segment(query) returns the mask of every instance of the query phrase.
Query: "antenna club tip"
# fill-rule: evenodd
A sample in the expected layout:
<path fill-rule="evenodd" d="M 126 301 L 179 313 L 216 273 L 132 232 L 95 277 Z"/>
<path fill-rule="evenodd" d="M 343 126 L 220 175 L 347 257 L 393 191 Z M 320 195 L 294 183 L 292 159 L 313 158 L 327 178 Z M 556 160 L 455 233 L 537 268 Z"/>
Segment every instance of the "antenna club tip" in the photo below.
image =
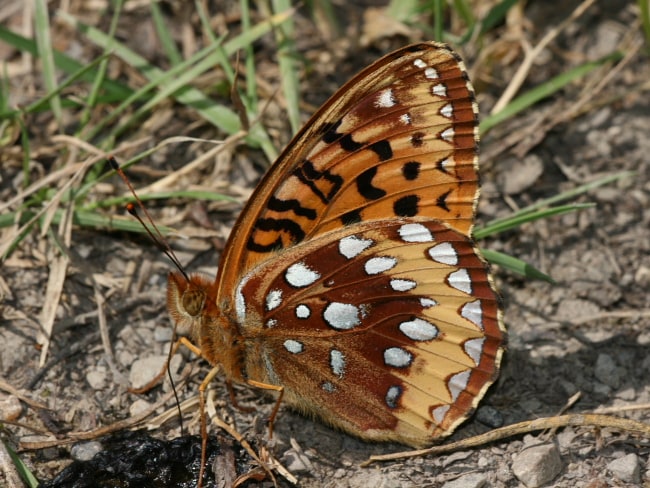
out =
<path fill-rule="evenodd" d="M 107 157 L 107 160 L 113 170 L 118 171 L 120 168 L 119 164 L 112 154 Z"/>
<path fill-rule="evenodd" d="M 137 216 L 137 209 L 135 205 L 131 202 L 130 202 L 126 204 L 126 208 L 127 212 L 134 216 Z"/>

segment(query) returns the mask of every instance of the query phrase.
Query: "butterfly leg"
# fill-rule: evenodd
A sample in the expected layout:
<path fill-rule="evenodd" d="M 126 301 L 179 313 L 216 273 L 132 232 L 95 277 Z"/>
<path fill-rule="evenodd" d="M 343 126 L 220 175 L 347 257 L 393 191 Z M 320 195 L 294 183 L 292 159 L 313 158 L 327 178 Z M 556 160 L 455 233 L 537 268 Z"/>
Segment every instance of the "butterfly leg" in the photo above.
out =
<path fill-rule="evenodd" d="M 284 387 L 281 386 L 268 384 L 248 379 L 246 383 L 254 387 L 262 389 L 275 391 L 279 393 L 279 395 L 277 399 L 268 421 L 269 434 L 269 438 L 273 437 L 272 436 L 273 430 L 273 424 L 277 415 L 279 408 L 281 404 L 284 392 Z"/>
<path fill-rule="evenodd" d="M 199 387 L 199 404 L 201 428 L 201 460 L 198 484 L 198 488 L 202 488 L 202 483 L 207 459 L 207 439 L 208 441 L 205 401 L 205 393 L 209 383 L 212 381 L 221 369 L 219 365 L 213 367 L 205 377 Z"/>

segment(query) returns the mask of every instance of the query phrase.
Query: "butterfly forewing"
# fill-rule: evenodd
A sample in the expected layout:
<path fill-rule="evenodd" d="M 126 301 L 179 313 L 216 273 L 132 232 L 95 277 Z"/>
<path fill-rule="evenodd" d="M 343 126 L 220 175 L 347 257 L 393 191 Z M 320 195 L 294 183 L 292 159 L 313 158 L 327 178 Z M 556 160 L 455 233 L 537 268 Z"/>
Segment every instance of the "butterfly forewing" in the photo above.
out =
<path fill-rule="evenodd" d="M 265 177 L 250 200 L 231 238 L 223 260 L 236 262 L 246 270 L 277 251 L 350 223 L 390 217 L 428 217 L 442 220 L 466 235 L 471 231 L 478 187 L 477 174 L 477 110 L 472 90 L 461 62 L 448 46 L 433 43 L 410 46 L 382 58 L 360 73 L 337 92 L 312 118 L 290 144 Z M 220 269 L 222 286 L 229 286 L 238 271 L 226 266 Z"/>
<path fill-rule="evenodd" d="M 327 422 L 369 439 L 398 441 L 420 446 L 445 433 L 468 415 L 496 374 L 502 337 L 497 301 L 484 264 L 468 238 L 443 224 L 429 220 L 393 219 L 348 225 L 282 252 L 247 275 L 239 291 L 243 297 L 237 311 L 248 339 L 246 374 L 255 380 L 284 386 L 286 400 L 303 410 L 317 414 Z"/>

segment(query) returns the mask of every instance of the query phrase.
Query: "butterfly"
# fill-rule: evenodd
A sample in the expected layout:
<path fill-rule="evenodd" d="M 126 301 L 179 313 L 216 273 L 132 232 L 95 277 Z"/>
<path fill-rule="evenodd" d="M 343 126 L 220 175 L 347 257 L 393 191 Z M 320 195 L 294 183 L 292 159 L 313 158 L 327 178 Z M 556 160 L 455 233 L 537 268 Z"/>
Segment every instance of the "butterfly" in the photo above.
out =
<path fill-rule="evenodd" d="M 406 46 L 377 60 L 350 80 L 315 113 L 267 172 L 240 215 L 225 246 L 216 278 L 172 272 L 168 280 L 168 311 L 178 326 L 188 327 L 204 358 L 223 369 L 226 381 L 262 385 L 282 392 L 284 401 L 301 412 L 367 441 L 394 441 L 419 448 L 451 433 L 474 409 L 498 373 L 505 337 L 500 304 L 488 267 L 471 237 L 478 197 L 478 108 L 466 70 L 458 55 L 445 44 L 427 42 Z"/>

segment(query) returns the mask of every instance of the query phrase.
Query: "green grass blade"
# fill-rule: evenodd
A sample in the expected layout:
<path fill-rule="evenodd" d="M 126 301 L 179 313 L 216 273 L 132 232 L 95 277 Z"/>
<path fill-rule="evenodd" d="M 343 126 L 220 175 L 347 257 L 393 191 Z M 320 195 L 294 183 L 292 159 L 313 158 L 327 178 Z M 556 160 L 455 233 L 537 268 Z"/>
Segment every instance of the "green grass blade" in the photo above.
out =
<path fill-rule="evenodd" d="M 486 226 L 476 229 L 473 234 L 476 239 L 482 239 L 520 226 L 526 223 L 541 219 L 582 210 L 588 208 L 593 208 L 595 204 L 588 203 L 586 204 L 574 204 L 537 210 L 532 212 L 528 211 L 524 212 L 519 211 L 508 217 L 490 222 Z"/>
<path fill-rule="evenodd" d="M 50 22 L 46 0 L 35 0 L 34 5 L 35 34 L 39 58 L 41 59 L 44 83 L 48 91 L 54 94 L 50 99 L 50 106 L 55 117 L 60 127 L 62 127 L 62 110 L 61 101 L 58 95 L 56 70 L 52 48 L 53 44 L 50 33 Z"/>
<path fill-rule="evenodd" d="M 523 214 L 535 212 L 539 209 L 552 206 L 561 202 L 573 199 L 594 189 L 624 178 L 634 176 L 636 173 L 632 171 L 623 171 L 618 173 L 598 179 L 592 182 L 584 184 L 572 189 L 534 203 L 519 210 L 517 214 Z M 497 219 L 491 223 L 499 222 L 502 219 Z"/>
<path fill-rule="evenodd" d="M 9 454 L 14 465 L 18 473 L 29 488 L 37 488 L 39 482 L 27 466 L 11 447 L 8 443 L 3 440 L 0 440 L 4 445 L 6 450 Z"/>
<path fill-rule="evenodd" d="M 79 136 L 84 139 L 83 134 L 87 132 L 89 127 L 88 122 L 90 119 L 93 108 L 96 106 L 100 91 L 106 76 L 108 65 L 108 55 L 112 49 L 110 43 L 104 51 L 102 60 L 99 64 L 97 72 L 87 101 L 87 105 L 80 117 L 81 121 L 80 125 L 81 129 Z M 123 4 L 123 0 L 117 0 L 108 35 L 109 38 L 114 39 Z"/>
<path fill-rule="evenodd" d="M 650 2 L 647 0 L 638 0 L 640 15 L 646 41 L 646 52 L 650 52 Z"/>
<path fill-rule="evenodd" d="M 493 250 L 481 249 L 481 252 L 485 258 L 492 264 L 500 266 L 515 273 L 522 275 L 529 279 L 535 279 L 545 281 L 552 284 L 556 284 L 552 277 L 540 271 L 533 266 L 517 258 Z"/>
<path fill-rule="evenodd" d="M 513 6 L 517 4 L 519 0 L 503 0 L 491 8 L 488 13 L 483 19 L 481 23 L 480 35 L 483 36 L 499 24 L 504 20 L 508 12 Z"/>
<path fill-rule="evenodd" d="M 152 14 L 152 18 L 154 26 L 162 47 L 169 61 L 171 66 L 175 66 L 182 62 L 182 56 L 178 49 L 174 40 L 166 24 L 158 3 L 154 1 L 149 4 Z"/>
<path fill-rule="evenodd" d="M 34 41 L 19 35 L 0 25 L 0 41 L 3 41 L 17 49 L 38 57 L 39 55 Z M 118 82 L 106 79 L 102 87 L 105 92 L 102 101 L 106 103 L 111 103 L 121 100 L 129 95 L 132 91 L 129 87 Z M 55 66 L 62 71 L 68 74 L 80 72 L 86 68 L 86 64 L 80 63 L 64 54 L 57 51 L 53 51 L 53 55 Z M 81 80 L 92 83 L 95 78 L 95 74 L 91 72 L 84 75 Z"/>
<path fill-rule="evenodd" d="M 299 108 L 300 94 L 296 49 L 294 41 L 295 37 L 295 31 L 292 16 L 275 29 L 276 40 L 279 46 L 277 54 L 278 58 L 282 88 L 287 106 L 287 113 L 293 134 L 297 133 L 301 126 L 300 112 Z M 276 13 L 288 10 L 291 6 L 290 0 L 273 0 L 273 8 Z"/>
<path fill-rule="evenodd" d="M 623 56 L 618 51 L 595 61 L 585 63 L 559 75 L 548 81 L 532 89 L 526 93 L 512 100 L 504 109 L 497 113 L 486 117 L 481 121 L 480 126 L 481 134 L 485 134 L 495 126 L 536 103 L 541 100 L 555 93 L 571 82 L 585 75 L 608 62 L 618 60 Z"/>

